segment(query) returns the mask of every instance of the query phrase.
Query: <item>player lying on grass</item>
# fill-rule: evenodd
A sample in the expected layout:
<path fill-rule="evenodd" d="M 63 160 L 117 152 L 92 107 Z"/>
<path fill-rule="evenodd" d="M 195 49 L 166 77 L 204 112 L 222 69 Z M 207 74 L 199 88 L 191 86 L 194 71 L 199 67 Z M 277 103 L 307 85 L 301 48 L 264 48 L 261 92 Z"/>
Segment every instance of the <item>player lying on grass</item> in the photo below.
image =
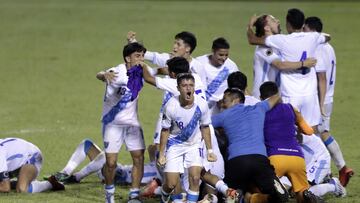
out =
<path fill-rule="evenodd" d="M 40 172 L 42 165 L 43 158 L 40 150 L 38 147 L 31 143 L 19 138 L 5 138 L 0 140 L 0 192 L 9 192 L 13 189 L 16 189 L 16 192 L 27 193 L 36 193 L 51 190 L 55 191 L 58 190 L 65 190 L 64 185 L 58 182 L 54 176 L 50 176 L 47 181 L 37 181 L 36 178 Z M 16 180 L 9 180 L 16 177 Z"/>
<path fill-rule="evenodd" d="M 71 183 L 79 183 L 83 179 L 91 174 L 96 173 L 101 180 L 104 180 L 101 169 L 102 169 L 105 162 L 105 154 L 95 143 L 88 139 L 84 139 L 76 148 L 66 165 L 62 170 L 54 174 L 57 180 L 66 184 Z M 148 145 L 148 151 L 150 159 L 150 163 L 144 165 L 144 175 L 141 181 L 142 184 L 146 184 L 159 176 L 155 164 L 155 145 Z M 124 165 L 117 163 L 116 171 L 114 181 L 116 184 L 125 185 L 131 184 L 132 181 L 131 176 L 132 165 Z M 74 172 L 77 167 L 83 162 L 84 162 L 87 157 L 91 161 L 80 170 L 81 171 Z M 48 176 L 45 176 L 44 179 L 48 179 Z"/>
<path fill-rule="evenodd" d="M 327 194 L 333 194 L 337 197 L 346 197 L 346 190 L 341 184 L 338 178 L 334 177 L 331 177 L 331 157 L 325 145 L 323 145 L 321 139 L 316 136 L 306 136 L 299 134 L 298 139 L 301 143 L 302 150 L 304 154 L 306 165 L 307 179 L 311 187 L 308 189 L 317 196 L 321 197 Z M 285 178 L 281 178 L 282 183 L 288 187 L 292 186 L 290 182 Z"/>

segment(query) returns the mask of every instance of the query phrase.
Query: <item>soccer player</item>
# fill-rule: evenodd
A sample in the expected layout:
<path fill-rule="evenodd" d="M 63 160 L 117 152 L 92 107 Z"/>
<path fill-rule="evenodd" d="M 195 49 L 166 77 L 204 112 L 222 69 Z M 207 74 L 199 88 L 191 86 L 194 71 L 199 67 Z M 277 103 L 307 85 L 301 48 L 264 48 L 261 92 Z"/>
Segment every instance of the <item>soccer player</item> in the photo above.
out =
<path fill-rule="evenodd" d="M 188 73 L 177 75 L 178 90 L 181 94 L 177 97 L 172 97 L 166 105 L 164 111 L 164 116 L 162 126 L 158 164 L 165 167 L 165 182 L 162 187 L 162 201 L 167 202 L 170 194 L 179 181 L 179 174 L 183 173 L 186 168 L 189 174 L 189 189 L 187 192 L 187 202 L 197 202 L 199 194 L 199 186 L 200 174 L 202 167 L 201 148 L 201 136 L 204 138 L 208 152 L 207 159 L 210 161 L 216 161 L 216 156 L 212 150 L 209 128 L 210 121 L 210 113 L 206 101 L 200 97 L 194 95 L 194 77 Z M 183 195 L 177 194 L 171 194 L 172 201 L 177 202 L 181 201 Z"/>
<path fill-rule="evenodd" d="M 317 61 L 313 58 L 309 58 L 301 62 L 293 62 L 281 61 L 280 53 L 275 49 L 266 46 L 260 45 L 255 48 L 253 71 L 254 75 L 252 95 L 260 100 L 259 86 L 263 83 L 267 81 L 273 81 L 279 84 L 280 76 L 280 70 L 294 70 L 302 67 L 300 66 L 309 67 L 313 67 Z M 262 37 L 276 34 L 280 34 L 280 25 L 279 20 L 270 15 L 265 14 L 257 18 L 254 24 L 255 30 L 255 35 L 258 37 Z"/>
<path fill-rule="evenodd" d="M 183 57 L 187 59 L 190 65 L 190 71 L 193 73 L 197 73 L 201 78 L 202 84 L 207 84 L 207 80 L 205 70 L 203 64 L 191 56 L 192 52 L 194 51 L 197 45 L 197 39 L 193 33 L 187 31 L 183 31 L 175 35 L 175 40 L 173 45 L 173 49 L 171 53 L 162 53 L 147 51 L 145 55 L 145 59 L 158 66 L 162 68 L 166 67 L 166 63 L 170 58 L 178 56 Z M 131 42 L 136 41 L 136 33 L 131 31 L 128 34 L 128 41 Z"/>
<path fill-rule="evenodd" d="M 250 44 L 265 45 L 279 51 L 283 61 L 296 62 L 303 62 L 306 58 L 315 56 L 315 51 L 318 45 L 326 42 L 330 40 L 330 37 L 317 32 L 307 33 L 302 32 L 302 26 L 303 28 L 305 18 L 303 12 L 298 9 L 289 9 L 286 18 L 286 27 L 289 34 L 287 35 L 281 34 L 271 35 L 264 38 L 256 37 L 254 33 L 251 29 L 255 20 L 251 20 L 247 30 L 248 39 Z M 290 103 L 301 112 L 305 119 L 311 126 L 315 127 L 319 124 L 320 118 L 320 111 L 317 93 L 317 81 L 315 69 L 311 68 L 301 68 L 301 69 L 290 71 L 281 71 L 280 78 L 281 82 L 280 85 L 282 100 L 286 103 Z"/>
<path fill-rule="evenodd" d="M 207 86 L 206 91 L 206 99 L 209 105 L 210 109 L 213 114 L 220 112 L 218 107 L 217 102 L 221 100 L 223 96 L 223 92 L 227 89 L 227 78 L 229 74 L 233 72 L 238 71 L 238 67 L 229 57 L 229 52 L 230 46 L 227 40 L 221 37 L 214 40 L 212 46 L 212 53 L 203 55 L 195 58 L 203 64 L 204 64 L 206 76 L 207 80 L 205 84 Z"/>
<path fill-rule="evenodd" d="M 0 192 L 10 192 L 11 188 L 11 183 L 10 179 L 15 177 L 17 178 L 16 187 L 16 192 L 27 193 L 36 193 L 45 191 L 50 190 L 65 190 L 64 185 L 58 182 L 54 176 L 49 177 L 48 181 L 37 181 L 36 178 L 39 174 L 41 169 L 43 160 L 41 151 L 38 147 L 31 143 L 19 138 L 5 138 L 0 140 Z"/>
<path fill-rule="evenodd" d="M 58 181 L 65 183 L 79 183 L 83 179 L 91 174 L 96 173 L 102 181 L 104 178 L 101 171 L 105 162 L 105 154 L 95 143 L 88 139 L 85 139 L 79 144 L 75 150 L 67 163 L 63 169 L 55 174 L 54 175 Z M 150 182 L 155 178 L 160 178 L 156 168 L 155 157 L 155 146 L 149 144 L 148 149 L 150 159 L 150 163 L 144 165 L 144 175 L 141 180 L 141 184 L 146 184 Z M 117 163 L 114 181 L 116 185 L 117 184 L 124 185 L 132 183 L 131 174 L 132 169 L 132 165 L 124 165 Z M 87 157 L 89 158 L 90 162 L 83 167 L 80 171 L 74 173 L 75 169 L 83 162 L 84 162 Z"/>
<path fill-rule="evenodd" d="M 227 81 L 229 90 L 230 89 L 232 88 L 236 88 L 242 91 L 245 96 L 244 106 L 245 105 L 254 105 L 260 101 L 260 100 L 255 97 L 251 95 L 247 94 L 247 76 L 243 73 L 239 71 L 237 71 L 230 74 Z"/>
<path fill-rule="evenodd" d="M 296 124 L 302 132 L 308 135 L 312 135 L 314 133 L 312 128 L 306 123 L 299 112 L 293 108 L 291 104 L 287 104 L 280 102 L 274 106 L 271 110 L 267 112 L 265 117 L 264 132 L 265 143 L 270 162 L 275 168 L 276 175 L 279 177 L 286 176 L 291 180 L 292 188 L 296 195 L 296 199 L 298 203 L 311 201 L 307 198 L 309 186 L 307 179 L 305 168 L 306 169 L 304 157 L 299 144 L 296 139 Z M 264 82 L 260 87 L 260 96 L 263 101 L 273 95 L 278 94 L 278 87 L 273 81 Z"/>
<path fill-rule="evenodd" d="M 245 96 L 242 91 L 237 88 L 225 90 L 223 99 L 225 110 L 217 115 L 212 116 L 212 121 L 214 128 L 223 127 L 229 142 L 228 149 L 229 154 L 228 159 L 227 167 L 225 171 L 225 181 L 231 188 L 240 189 L 246 194 L 245 200 L 250 201 L 258 201 L 285 202 L 288 198 L 288 194 L 276 176 L 273 168 L 268 160 L 264 140 L 263 130 L 264 125 L 265 113 L 271 109 L 281 99 L 278 94 L 272 96 L 266 100 L 253 105 L 244 105 Z M 253 193 L 253 186 L 257 187 L 261 193 Z"/>
<path fill-rule="evenodd" d="M 318 78 L 319 99 L 320 107 L 322 118 L 322 122 L 319 127 L 319 131 L 321 132 L 321 137 L 326 146 L 330 153 L 339 171 L 339 178 L 342 185 L 345 186 L 348 184 L 349 180 L 354 174 L 353 170 L 351 168 L 347 167 L 339 145 L 333 136 L 330 135 L 330 117 L 332 112 L 333 102 L 333 98 L 335 85 L 336 73 L 336 58 L 335 53 L 333 48 L 328 42 L 319 46 L 316 53 L 319 63 L 315 67 L 317 72 Z M 305 21 L 304 32 L 322 32 L 323 25 L 321 20 L 317 17 L 308 17 Z"/>
<path fill-rule="evenodd" d="M 140 190 L 140 183 L 143 175 L 144 159 L 144 151 L 145 145 L 142 130 L 138 118 L 137 111 L 138 95 L 142 87 L 142 69 L 139 64 L 143 63 L 146 50 L 143 45 L 136 42 L 125 45 L 123 51 L 123 56 L 125 63 L 119 65 L 104 71 L 99 72 L 96 76 L 99 80 L 106 82 L 106 87 L 104 99 L 102 123 L 103 123 L 103 132 L 104 148 L 106 160 L 103 171 L 105 179 L 105 192 L 106 202 L 114 202 L 114 197 L 115 187 L 113 183 L 114 179 L 118 153 L 123 143 L 125 143 L 127 148 L 130 152 L 133 161 L 132 178 L 132 182 L 129 195 L 129 199 L 133 199 L 138 198 Z"/>

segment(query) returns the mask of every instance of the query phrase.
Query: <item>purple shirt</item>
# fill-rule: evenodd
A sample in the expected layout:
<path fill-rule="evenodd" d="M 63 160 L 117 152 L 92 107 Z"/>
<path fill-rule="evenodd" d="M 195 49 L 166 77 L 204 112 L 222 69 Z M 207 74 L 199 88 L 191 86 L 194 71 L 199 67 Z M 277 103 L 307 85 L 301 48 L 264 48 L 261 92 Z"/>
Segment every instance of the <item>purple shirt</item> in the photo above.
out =
<path fill-rule="evenodd" d="M 286 155 L 304 157 L 301 148 L 296 139 L 296 130 L 295 126 L 296 118 L 293 108 L 290 104 L 279 103 L 272 109 L 266 113 L 264 128 L 264 132 L 265 142 L 266 147 L 268 156 L 275 155 Z"/>

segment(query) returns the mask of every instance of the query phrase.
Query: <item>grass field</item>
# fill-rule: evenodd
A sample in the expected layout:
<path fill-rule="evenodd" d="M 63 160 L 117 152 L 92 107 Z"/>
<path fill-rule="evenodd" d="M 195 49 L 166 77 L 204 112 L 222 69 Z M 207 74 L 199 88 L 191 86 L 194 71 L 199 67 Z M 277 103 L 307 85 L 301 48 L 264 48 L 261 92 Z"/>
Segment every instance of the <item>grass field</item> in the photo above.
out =
<path fill-rule="evenodd" d="M 332 120 L 332 132 L 341 146 L 348 165 L 352 167 L 358 172 L 347 187 L 348 197 L 341 199 L 327 197 L 327 202 L 360 202 L 359 187 L 360 159 L 358 135 L 360 124 L 359 104 L 360 98 L 358 80 L 360 72 L 357 68 L 360 63 L 360 47 L 359 32 L 360 2 L 286 2 L 188 1 L 125 1 L 33 0 L 1 1 L 0 0 L 0 59 L 1 63 L 0 68 L 0 137 L 21 137 L 36 144 L 42 151 L 45 160 L 40 176 L 57 171 L 62 168 L 79 142 L 85 138 L 90 138 L 101 146 L 101 128 L 100 121 L 104 85 L 94 77 L 98 71 L 122 63 L 122 49 L 127 31 L 132 30 L 137 32 L 138 40 L 142 41 L 148 49 L 167 52 L 171 50 L 174 35 L 180 31 L 187 30 L 194 32 L 198 39 L 198 46 L 193 55 L 197 56 L 209 52 L 212 40 L 220 35 L 226 37 L 231 43 L 231 57 L 249 77 L 250 85 L 252 76 L 252 60 L 254 47 L 247 44 L 245 27 L 252 14 L 271 13 L 282 21 L 283 31 L 286 12 L 288 8 L 297 7 L 303 10 L 307 16 L 320 16 L 324 23 L 324 31 L 331 34 L 333 38 L 332 43 L 336 51 L 338 64 L 335 104 Z M 68 186 L 64 192 L 38 194 L 34 195 L 20 194 L 0 194 L 0 202 L 103 202 L 103 188 L 95 176 L 90 176 L 81 184 Z M 148 145 L 151 141 L 162 93 L 147 84 L 141 94 L 139 112 Z M 117 201 L 121 197 L 125 201 L 128 189 L 117 187 Z M 129 163 L 129 155 L 123 152 L 119 156 L 120 163 Z"/>

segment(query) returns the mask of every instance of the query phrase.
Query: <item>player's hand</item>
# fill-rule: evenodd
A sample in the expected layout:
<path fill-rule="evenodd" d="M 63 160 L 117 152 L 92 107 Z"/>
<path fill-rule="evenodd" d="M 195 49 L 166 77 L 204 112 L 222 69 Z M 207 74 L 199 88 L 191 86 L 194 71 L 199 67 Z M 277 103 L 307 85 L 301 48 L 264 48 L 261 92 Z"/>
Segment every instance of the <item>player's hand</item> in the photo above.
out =
<path fill-rule="evenodd" d="M 104 75 L 105 80 L 107 84 L 112 84 L 110 83 L 114 82 L 117 77 L 117 74 L 119 73 L 112 71 L 107 71 L 109 72 L 105 72 Z"/>
<path fill-rule="evenodd" d="M 315 66 L 317 61 L 315 58 L 308 58 L 304 61 L 303 62 L 303 66 L 306 67 L 310 68 Z"/>
<path fill-rule="evenodd" d="M 166 159 L 164 155 L 160 155 L 157 161 L 157 165 L 160 167 L 164 167 L 166 162 Z"/>
<path fill-rule="evenodd" d="M 210 162 L 215 162 L 217 159 L 216 153 L 215 155 L 212 151 L 211 153 L 208 153 L 207 156 L 207 160 Z"/>
<path fill-rule="evenodd" d="M 320 109 L 322 117 L 326 118 L 327 117 L 325 113 L 325 107 L 322 105 L 320 105 Z"/>
<path fill-rule="evenodd" d="M 136 37 L 136 32 L 132 31 L 129 31 L 127 34 L 127 39 L 128 43 L 130 43 L 137 42 Z"/>
<path fill-rule="evenodd" d="M 254 26 L 255 23 L 258 18 L 258 17 L 255 13 L 250 19 L 248 26 L 250 27 L 250 28 Z"/>

